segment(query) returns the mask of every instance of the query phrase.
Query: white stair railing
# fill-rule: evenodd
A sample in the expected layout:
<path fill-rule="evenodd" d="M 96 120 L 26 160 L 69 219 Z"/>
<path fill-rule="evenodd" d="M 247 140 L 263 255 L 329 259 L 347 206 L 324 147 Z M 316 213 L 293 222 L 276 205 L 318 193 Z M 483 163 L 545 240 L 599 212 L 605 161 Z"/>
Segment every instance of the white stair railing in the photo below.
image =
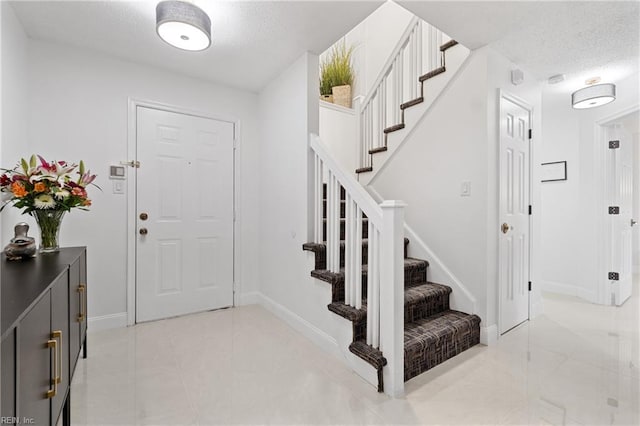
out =
<path fill-rule="evenodd" d="M 418 79 L 423 75 L 444 65 L 443 55 L 439 48 L 451 38 L 436 28 L 418 18 L 413 17 L 368 94 L 364 99 L 362 103 L 356 104 L 356 113 L 358 121 L 359 141 L 359 159 L 361 168 L 367 168 L 372 166 L 371 150 L 384 147 L 386 143 L 384 129 L 403 123 L 401 104 L 423 97 L 422 84 Z"/>
<path fill-rule="evenodd" d="M 404 262 L 403 258 L 404 232 L 404 203 L 397 201 L 385 201 L 379 205 L 354 178 L 351 173 L 345 172 L 329 154 L 318 136 L 312 134 L 309 139 L 310 151 L 312 156 L 311 171 L 313 195 L 314 242 L 323 243 L 323 224 L 325 220 L 323 213 L 324 187 L 326 183 L 326 248 L 327 270 L 333 273 L 340 273 L 340 235 L 341 219 L 340 215 L 341 191 L 345 193 L 345 230 L 344 235 L 345 255 L 344 270 L 345 292 L 345 304 L 358 309 L 362 309 L 362 269 L 363 217 L 367 218 L 368 233 L 367 282 L 367 332 L 366 341 L 368 345 L 381 350 L 387 361 L 385 376 L 385 391 L 393 395 L 401 394 L 404 387 Z"/>

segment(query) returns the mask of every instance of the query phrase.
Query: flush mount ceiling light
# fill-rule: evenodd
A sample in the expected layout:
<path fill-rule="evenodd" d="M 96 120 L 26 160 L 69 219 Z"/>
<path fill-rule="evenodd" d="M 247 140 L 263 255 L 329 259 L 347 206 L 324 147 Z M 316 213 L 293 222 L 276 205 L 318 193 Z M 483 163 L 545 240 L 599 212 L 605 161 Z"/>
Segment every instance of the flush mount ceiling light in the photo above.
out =
<path fill-rule="evenodd" d="M 576 109 L 586 109 L 604 105 L 616 100 L 616 85 L 608 83 L 606 84 L 597 84 L 585 87 L 576 91 L 572 94 L 572 106 Z"/>
<path fill-rule="evenodd" d="M 164 41 L 173 46 L 184 50 L 195 51 L 200 51 L 209 47 L 211 43 L 211 22 L 209 16 L 201 9 L 194 4 L 181 1 L 168 1 L 159 2 L 156 8 L 156 30 L 158 34 Z"/>

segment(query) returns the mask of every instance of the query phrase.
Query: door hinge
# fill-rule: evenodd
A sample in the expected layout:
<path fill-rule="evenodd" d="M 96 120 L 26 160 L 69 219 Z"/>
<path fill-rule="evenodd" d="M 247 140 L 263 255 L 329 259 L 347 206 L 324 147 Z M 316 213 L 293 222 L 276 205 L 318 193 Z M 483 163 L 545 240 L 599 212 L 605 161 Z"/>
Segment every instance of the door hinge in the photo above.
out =
<path fill-rule="evenodd" d="M 132 161 L 121 161 L 120 164 L 134 168 L 140 168 L 140 162 L 135 160 L 130 160 Z"/>
<path fill-rule="evenodd" d="M 614 281 L 618 281 L 619 279 L 619 273 L 617 272 L 609 272 L 608 275 L 608 279 Z"/>
<path fill-rule="evenodd" d="M 530 280 L 528 283 L 528 291 L 531 291 L 532 289 L 532 283 Z"/>
<path fill-rule="evenodd" d="M 616 215 L 620 214 L 620 207 L 618 206 L 609 206 L 608 209 L 608 214 L 611 215 Z"/>
<path fill-rule="evenodd" d="M 531 139 L 532 139 L 532 129 L 529 129 L 528 134 L 528 138 Z"/>
<path fill-rule="evenodd" d="M 620 141 L 618 140 L 611 140 L 613 141 L 609 141 L 609 149 L 616 149 L 620 148 Z"/>
<path fill-rule="evenodd" d="M 532 205 L 529 205 L 528 208 L 528 214 L 531 215 L 532 215 Z"/>

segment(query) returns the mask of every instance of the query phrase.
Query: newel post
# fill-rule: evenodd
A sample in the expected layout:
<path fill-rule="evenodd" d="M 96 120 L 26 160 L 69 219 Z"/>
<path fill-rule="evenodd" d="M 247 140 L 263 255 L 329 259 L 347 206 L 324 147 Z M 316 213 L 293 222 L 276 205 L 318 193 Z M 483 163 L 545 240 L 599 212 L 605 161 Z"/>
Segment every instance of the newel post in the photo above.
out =
<path fill-rule="evenodd" d="M 385 393 L 391 396 L 401 396 L 404 392 L 404 247 L 404 210 L 406 206 L 405 202 L 394 200 L 387 200 L 380 204 L 382 211 L 382 226 L 380 250 L 380 348 L 387 360 L 387 365 L 383 370 Z"/>

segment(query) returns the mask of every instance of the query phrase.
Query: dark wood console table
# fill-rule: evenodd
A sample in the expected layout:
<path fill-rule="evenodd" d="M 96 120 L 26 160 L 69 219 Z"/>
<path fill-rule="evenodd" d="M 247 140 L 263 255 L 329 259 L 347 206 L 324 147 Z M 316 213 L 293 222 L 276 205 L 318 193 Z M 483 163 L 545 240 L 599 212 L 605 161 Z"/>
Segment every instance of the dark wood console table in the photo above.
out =
<path fill-rule="evenodd" d="M 22 261 L 7 261 L 3 253 L 1 260 L 2 317 L 0 322 L 2 355 L 0 416 L 7 421 L 13 420 L 21 424 L 56 425 L 62 414 L 63 425 L 70 425 L 70 385 L 81 348 L 86 359 L 87 301 L 86 247 L 62 248 L 58 253 L 46 254 Z"/>

